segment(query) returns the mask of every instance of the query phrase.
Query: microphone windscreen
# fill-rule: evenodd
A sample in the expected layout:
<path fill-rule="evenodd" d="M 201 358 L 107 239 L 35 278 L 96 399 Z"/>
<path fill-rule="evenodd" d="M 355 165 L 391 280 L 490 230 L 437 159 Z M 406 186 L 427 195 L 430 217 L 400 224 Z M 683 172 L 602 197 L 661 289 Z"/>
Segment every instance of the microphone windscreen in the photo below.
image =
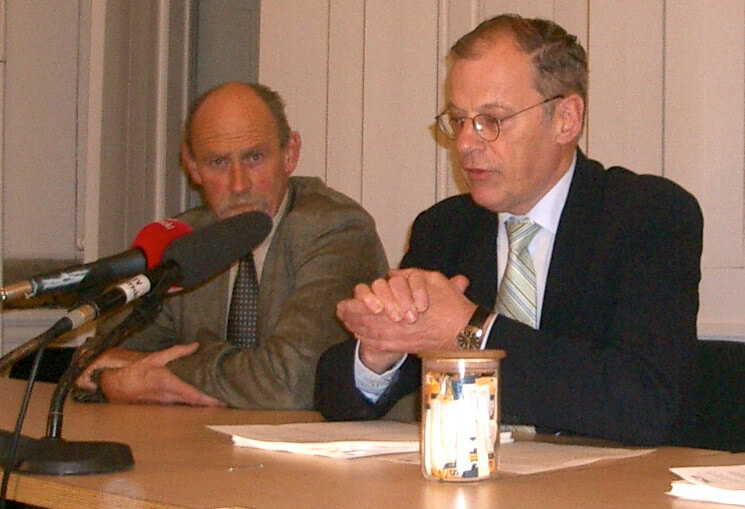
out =
<path fill-rule="evenodd" d="M 267 237 L 272 227 L 272 219 L 264 212 L 250 211 L 218 221 L 173 241 L 163 253 L 162 262 L 174 261 L 179 267 L 183 277 L 177 284 L 186 289 L 192 288 L 213 276 L 229 268 L 231 264 L 238 260 L 251 251 Z"/>
<path fill-rule="evenodd" d="M 147 269 L 152 269 L 160 264 L 165 250 L 173 241 L 193 231 L 192 227 L 180 221 L 173 219 L 165 219 L 163 220 L 151 223 L 142 228 L 135 238 L 132 244 L 132 248 L 138 248 L 143 252 L 146 259 L 146 265 Z"/>

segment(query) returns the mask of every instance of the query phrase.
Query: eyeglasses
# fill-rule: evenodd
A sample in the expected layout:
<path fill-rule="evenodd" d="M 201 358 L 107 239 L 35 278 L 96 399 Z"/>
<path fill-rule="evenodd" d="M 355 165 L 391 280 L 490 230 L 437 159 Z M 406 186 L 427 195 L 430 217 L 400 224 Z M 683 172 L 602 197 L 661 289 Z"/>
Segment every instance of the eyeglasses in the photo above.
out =
<path fill-rule="evenodd" d="M 461 132 L 467 120 L 471 120 L 475 131 L 479 137 L 485 141 L 490 142 L 494 141 L 499 137 L 501 130 L 501 123 L 522 113 L 547 103 L 554 100 L 563 98 L 563 95 L 557 95 L 533 105 L 511 114 L 505 117 L 499 118 L 491 114 L 480 114 L 473 117 L 461 116 L 453 117 L 450 112 L 446 111 L 435 117 L 439 128 L 447 137 L 454 140 Z"/>

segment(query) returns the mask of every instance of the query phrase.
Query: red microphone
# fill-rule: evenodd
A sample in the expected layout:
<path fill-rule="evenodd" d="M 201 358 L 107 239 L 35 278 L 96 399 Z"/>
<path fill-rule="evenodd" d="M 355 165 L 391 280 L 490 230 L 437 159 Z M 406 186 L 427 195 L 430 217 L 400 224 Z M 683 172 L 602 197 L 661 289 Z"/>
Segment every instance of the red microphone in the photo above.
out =
<path fill-rule="evenodd" d="M 132 243 L 132 247 L 139 249 L 143 252 L 146 260 L 146 269 L 152 269 L 159 265 L 161 261 L 163 253 L 170 244 L 174 240 L 192 232 L 194 230 L 188 225 L 175 219 L 165 219 L 147 225 L 139 232 Z"/>
<path fill-rule="evenodd" d="M 35 276 L 27 280 L 9 284 L 2 288 L 1 296 L 3 302 L 30 298 L 53 292 L 64 291 L 78 291 L 101 284 L 133 276 L 158 265 L 165 250 L 174 240 L 192 232 L 192 227 L 175 219 L 165 219 L 147 225 L 137 234 L 132 245 L 133 249 L 83 265 L 79 265 Z"/>

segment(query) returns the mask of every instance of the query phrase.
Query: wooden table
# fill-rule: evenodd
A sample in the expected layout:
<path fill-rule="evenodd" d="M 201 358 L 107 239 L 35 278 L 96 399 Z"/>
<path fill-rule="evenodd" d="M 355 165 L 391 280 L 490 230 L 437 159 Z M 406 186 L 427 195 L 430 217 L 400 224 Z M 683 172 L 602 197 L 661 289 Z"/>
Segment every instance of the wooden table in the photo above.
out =
<path fill-rule="evenodd" d="M 664 495 L 676 477 L 667 470 L 670 466 L 745 464 L 745 456 L 706 450 L 665 447 L 641 457 L 528 476 L 505 476 L 493 481 L 458 484 L 425 481 L 417 466 L 368 458 L 349 460 L 337 460 L 233 447 L 228 436 L 204 428 L 208 424 L 274 423 L 319 421 L 317 412 L 254 411 L 166 406 L 67 403 L 62 436 L 68 440 L 113 440 L 131 445 L 136 465 L 127 472 L 99 475 L 71 476 L 11 475 L 8 498 L 44 507 L 63 508 L 218 508 L 347 507 L 362 508 L 515 507 L 673 507 L 677 508 L 718 507 L 710 504 L 686 502 Z M 0 429 L 12 431 L 26 382 L 0 378 Z M 23 434 L 34 437 L 43 436 L 52 384 L 37 383 Z"/>

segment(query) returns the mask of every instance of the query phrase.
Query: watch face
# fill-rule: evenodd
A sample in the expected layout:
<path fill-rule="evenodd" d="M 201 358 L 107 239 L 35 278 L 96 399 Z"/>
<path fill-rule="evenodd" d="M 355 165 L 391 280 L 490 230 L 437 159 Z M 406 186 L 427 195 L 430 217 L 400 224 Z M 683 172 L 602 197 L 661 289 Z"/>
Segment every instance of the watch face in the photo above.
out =
<path fill-rule="evenodd" d="M 483 332 L 480 328 L 469 325 L 467 326 L 459 333 L 457 338 L 459 347 L 465 350 L 476 350 L 480 348 L 480 342 Z"/>

